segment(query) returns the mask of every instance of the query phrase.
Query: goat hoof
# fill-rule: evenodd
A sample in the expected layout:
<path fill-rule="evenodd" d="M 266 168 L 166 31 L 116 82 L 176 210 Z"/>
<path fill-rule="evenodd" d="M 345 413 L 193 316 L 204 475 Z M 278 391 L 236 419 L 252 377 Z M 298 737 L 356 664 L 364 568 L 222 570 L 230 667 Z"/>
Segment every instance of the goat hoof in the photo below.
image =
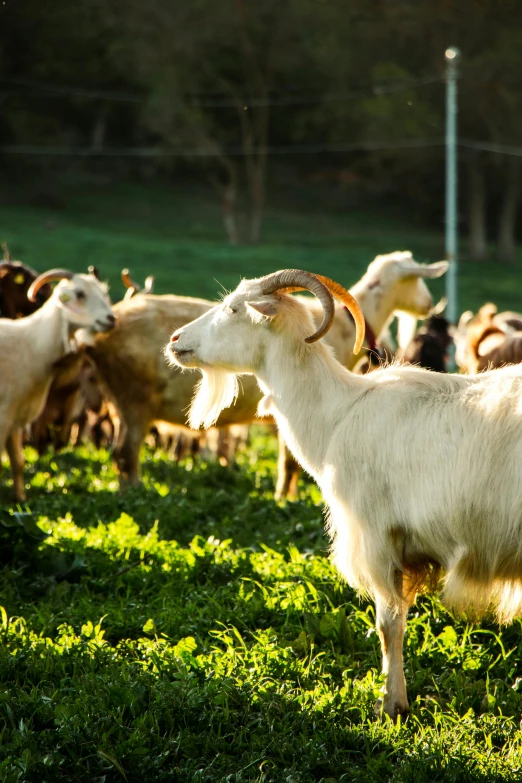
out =
<path fill-rule="evenodd" d="M 398 702 L 394 704 L 388 703 L 379 697 L 374 706 L 374 713 L 378 718 L 383 719 L 386 715 L 395 723 L 396 723 L 400 715 L 402 723 L 406 719 L 409 713 L 409 707 L 407 703 L 405 705 Z"/>

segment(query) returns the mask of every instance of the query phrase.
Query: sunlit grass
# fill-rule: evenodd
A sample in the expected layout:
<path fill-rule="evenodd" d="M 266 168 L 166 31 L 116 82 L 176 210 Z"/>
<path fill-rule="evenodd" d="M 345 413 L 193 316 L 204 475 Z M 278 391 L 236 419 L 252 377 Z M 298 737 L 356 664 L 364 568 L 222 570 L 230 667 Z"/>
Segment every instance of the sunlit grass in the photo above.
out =
<path fill-rule="evenodd" d="M 39 460 L 29 451 L 29 500 L 16 527 L 5 528 L 3 542 L 10 542 L 0 575 L 0 780 L 5 781 L 264 781 L 268 782 L 349 781 L 516 781 L 522 779 L 522 747 L 519 726 L 522 698 L 520 622 L 501 630 L 493 624 L 474 625 L 453 619 L 434 598 L 423 597 L 411 612 L 406 639 L 406 669 L 412 712 L 405 725 L 376 721 L 372 708 L 382 686 L 379 643 L 374 628 L 374 609 L 343 584 L 329 563 L 318 491 L 305 481 L 299 501 L 282 505 L 273 502 L 274 439 L 259 432 L 233 469 L 191 460 L 175 466 L 163 454 L 144 451 L 145 486 L 122 495 L 114 488 L 116 477 L 107 452 L 84 448 Z M 4 486 L 2 522 L 12 522 L 14 509 Z M 27 520 L 34 522 L 49 536 L 37 541 Z"/>

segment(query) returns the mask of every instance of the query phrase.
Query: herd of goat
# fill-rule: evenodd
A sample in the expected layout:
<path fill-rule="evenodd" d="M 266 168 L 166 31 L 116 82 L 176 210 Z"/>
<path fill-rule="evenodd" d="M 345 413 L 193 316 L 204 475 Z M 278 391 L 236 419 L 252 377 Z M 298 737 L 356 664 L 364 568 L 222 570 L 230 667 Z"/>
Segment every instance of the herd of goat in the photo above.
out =
<path fill-rule="evenodd" d="M 457 327 L 451 326 L 434 303 L 425 281 L 444 275 L 448 263 L 418 264 L 408 251 L 376 256 L 361 279 L 347 291 L 326 277 L 289 269 L 242 283 L 218 305 L 199 298 L 151 294 L 153 280 L 148 278 L 143 290 L 123 271 L 127 294 L 113 306 L 95 268 L 82 275 L 58 268 L 41 274 L 7 257 L 0 267 L 0 453 L 6 448 L 11 462 L 15 499 L 24 501 L 23 446 L 28 440 L 41 451 L 66 445 L 75 427 L 77 440 L 89 430 L 97 443 L 111 441 L 123 486 L 140 482 L 140 447 L 154 427 L 176 426 L 198 439 L 202 428 L 217 427 L 226 443 L 226 433 L 256 421 L 276 422 L 280 436 L 277 496 L 294 495 L 300 465 L 316 480 L 327 503 L 335 564 L 350 584 L 375 599 L 386 683 L 379 708 L 394 719 L 409 710 L 401 655 L 406 615 L 420 587 L 444 575 L 444 593 L 450 605 L 479 612 L 492 606 L 503 621 L 522 611 L 522 506 L 519 495 L 522 467 L 522 368 L 512 367 L 522 361 L 522 316 L 487 304 L 475 315 L 464 312 Z M 460 373 L 447 373 L 448 353 L 453 342 Z M 398 316 L 398 346 L 394 345 L 388 326 Z M 310 290 L 316 297 L 286 295 L 299 290 Z"/>

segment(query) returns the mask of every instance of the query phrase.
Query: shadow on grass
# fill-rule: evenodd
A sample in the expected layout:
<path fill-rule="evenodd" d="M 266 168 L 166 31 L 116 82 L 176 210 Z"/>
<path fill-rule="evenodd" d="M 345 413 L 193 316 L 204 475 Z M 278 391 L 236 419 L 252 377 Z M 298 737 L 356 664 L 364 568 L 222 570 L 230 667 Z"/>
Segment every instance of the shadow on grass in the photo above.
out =
<path fill-rule="evenodd" d="M 90 460 L 64 455 L 55 461 L 59 471 L 71 467 L 67 494 L 57 491 L 39 497 L 32 510 L 56 520 L 62 503 L 78 527 L 76 534 L 42 546 L 31 568 L 3 569 L 0 591 L 9 614 L 32 613 L 30 628 L 20 626 L 11 639 L 6 628 L 0 652 L 0 721 L 3 729 L 0 753 L 0 778 L 8 781 L 75 780 L 183 781 L 292 783 L 358 781 L 506 783 L 517 779 L 501 756 L 517 731 L 512 719 L 485 715 L 466 719 L 452 712 L 445 723 L 422 707 L 400 731 L 371 717 L 376 683 L 364 675 L 379 665 L 378 641 L 360 612 L 350 610 L 348 649 L 343 649 L 328 630 L 334 607 L 353 600 L 353 592 L 335 582 L 320 561 L 281 556 L 289 541 L 279 528 L 294 524 L 300 504 L 278 507 L 249 474 L 213 466 L 151 470 L 147 480 L 159 487 L 134 489 L 123 495 L 105 490 L 88 493 Z M 52 550 L 83 563 L 71 578 L 46 573 Z M 149 546 L 122 511 L 132 516 L 146 534 L 155 518 L 174 534 Z M 251 546 L 258 530 L 260 543 L 267 543 L 272 523 L 280 545 L 271 553 Z M 207 540 L 211 530 L 231 530 L 232 545 Z M 315 614 L 320 624 L 311 648 L 307 612 Z M 163 488 L 167 477 L 184 477 L 187 484 Z M 446 706 L 461 693 L 449 682 Z M 104 522 L 97 531 L 84 530 L 93 524 L 91 512 Z M 427 679 L 424 674 L 415 685 L 422 694 Z M 103 616 L 104 640 L 94 626 Z M 246 549 L 235 549 L 244 535 Z M 320 620 L 330 614 L 322 634 Z M 347 689 L 346 669 L 354 683 Z M 303 511 L 318 512 L 303 502 Z"/>
<path fill-rule="evenodd" d="M 0 701 L 0 715 L 4 725 L 0 762 L 6 780 L 53 781 L 89 780 L 168 781 L 245 782 L 264 781 L 275 783 L 323 781 L 422 783 L 504 783 L 518 779 L 503 761 L 502 743 L 512 740 L 517 728 L 505 722 L 497 727 L 497 746 L 484 750 L 492 728 L 478 719 L 475 727 L 452 725 L 443 741 L 436 726 L 428 720 L 425 728 L 409 722 L 399 729 L 372 717 L 371 692 L 359 693 L 355 700 L 335 689 L 310 697 L 320 673 L 312 671 L 298 679 L 291 671 L 276 678 L 249 676 L 248 663 L 237 656 L 236 665 L 221 675 L 216 669 L 217 660 L 203 663 L 183 649 L 174 655 L 160 648 L 147 654 L 130 645 L 117 656 L 100 640 L 62 635 L 57 646 L 29 645 L 21 640 L 15 650 L 0 650 L 0 678 L 5 696 Z M 20 769 L 20 759 L 24 764 L 24 777 L 9 777 Z"/>
<path fill-rule="evenodd" d="M 270 474 L 254 471 L 248 466 L 223 467 L 216 463 L 193 462 L 177 463 L 149 457 L 144 460 L 143 485 L 118 491 L 118 479 L 107 453 L 75 450 L 47 456 L 29 465 L 25 474 L 31 483 L 26 502 L 18 510 L 30 511 L 36 518 L 45 517 L 52 521 L 70 514 L 78 526 L 85 527 L 116 520 L 122 513 L 129 514 L 137 522 L 144 533 L 158 520 L 160 538 L 177 540 L 182 545 L 188 544 L 195 535 L 231 540 L 238 546 L 258 546 L 262 543 L 278 549 L 293 545 L 301 551 L 325 552 L 328 546 L 321 508 L 305 498 L 293 503 L 277 504 L 273 497 L 273 479 Z M 8 486 L 1 486 L 0 491 L 0 507 L 8 514 L 17 509 Z"/>

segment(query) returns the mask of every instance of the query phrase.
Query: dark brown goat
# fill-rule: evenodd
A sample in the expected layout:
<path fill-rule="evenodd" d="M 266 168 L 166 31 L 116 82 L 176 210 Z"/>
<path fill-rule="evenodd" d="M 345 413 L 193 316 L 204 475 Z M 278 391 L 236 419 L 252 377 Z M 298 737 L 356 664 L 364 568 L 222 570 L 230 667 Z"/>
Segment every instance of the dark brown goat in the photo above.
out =
<path fill-rule="evenodd" d="M 13 261 L 5 242 L 2 246 L 4 251 L 4 260 L 0 262 L 0 317 L 15 319 L 29 315 L 36 311 L 51 295 L 52 289 L 49 284 L 44 285 L 37 294 L 35 302 L 30 302 L 26 295 L 31 284 L 38 276 L 38 272 L 18 261 Z"/>
<path fill-rule="evenodd" d="M 400 358 L 402 362 L 416 365 L 437 372 L 447 372 L 447 365 L 448 351 L 453 339 L 449 331 L 450 325 L 446 318 L 437 314 L 429 317 L 423 326 L 405 349 Z"/>
<path fill-rule="evenodd" d="M 44 453 L 51 442 L 57 452 L 69 443 L 73 425 L 77 422 L 79 429 L 77 441 L 80 440 L 89 411 L 99 414 L 102 409 L 103 398 L 93 363 L 82 350 L 65 356 L 56 363 L 54 376 L 44 409 L 40 415 L 33 423 L 31 429 L 31 441 L 40 454 Z"/>

